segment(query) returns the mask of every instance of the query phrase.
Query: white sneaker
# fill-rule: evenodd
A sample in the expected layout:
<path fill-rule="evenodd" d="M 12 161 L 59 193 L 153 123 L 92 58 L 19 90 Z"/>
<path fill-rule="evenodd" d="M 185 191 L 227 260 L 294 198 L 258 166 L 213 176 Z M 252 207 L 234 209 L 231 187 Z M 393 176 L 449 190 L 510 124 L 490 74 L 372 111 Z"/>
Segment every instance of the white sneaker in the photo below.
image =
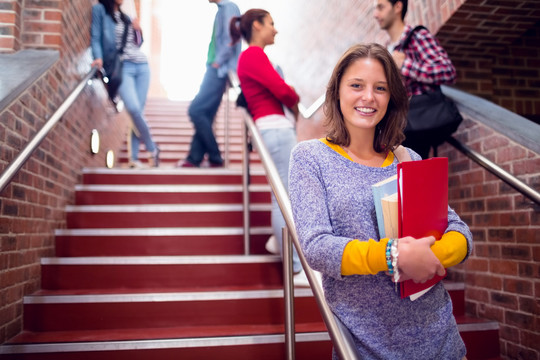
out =
<path fill-rule="evenodd" d="M 293 278 L 293 280 L 294 286 L 301 287 L 310 287 L 310 285 L 306 275 L 303 269 L 299 272 L 300 273 L 294 275 Z"/>
<path fill-rule="evenodd" d="M 273 234 L 267 241 L 265 245 L 265 249 L 270 253 L 273 254 L 278 255 L 282 252 L 280 252 L 279 244 L 275 236 Z"/>

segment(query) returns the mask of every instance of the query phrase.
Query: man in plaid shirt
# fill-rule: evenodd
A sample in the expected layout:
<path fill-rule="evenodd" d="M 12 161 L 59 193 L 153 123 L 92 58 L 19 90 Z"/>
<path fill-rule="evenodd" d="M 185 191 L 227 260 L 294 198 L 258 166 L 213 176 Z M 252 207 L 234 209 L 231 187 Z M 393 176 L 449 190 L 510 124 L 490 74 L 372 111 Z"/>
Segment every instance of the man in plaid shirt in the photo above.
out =
<path fill-rule="evenodd" d="M 410 42 L 406 49 L 402 49 L 403 43 L 413 28 L 409 25 L 405 25 L 404 20 L 407 10 L 408 0 L 376 0 L 376 6 L 374 12 L 374 16 L 380 27 L 388 32 L 390 40 L 387 46 L 402 74 L 409 97 L 413 95 L 436 91 L 441 84 L 454 84 L 456 77 L 456 71 L 446 52 L 440 45 L 437 39 L 426 29 L 417 30 L 412 37 Z M 425 136 L 414 136 L 418 134 L 406 133 L 407 138 L 402 145 L 412 148 L 424 158 L 428 158 L 431 145 Z"/>

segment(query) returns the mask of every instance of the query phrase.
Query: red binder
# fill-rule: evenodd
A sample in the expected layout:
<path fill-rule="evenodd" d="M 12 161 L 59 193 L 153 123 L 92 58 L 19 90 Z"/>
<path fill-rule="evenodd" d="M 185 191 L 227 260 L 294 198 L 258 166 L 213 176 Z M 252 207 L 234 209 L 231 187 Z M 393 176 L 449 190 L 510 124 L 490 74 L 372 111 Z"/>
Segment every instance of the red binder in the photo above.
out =
<path fill-rule="evenodd" d="M 447 227 L 448 221 L 448 158 L 431 158 L 424 160 L 403 162 L 398 164 L 398 205 L 399 217 L 398 221 L 399 237 L 410 236 L 417 238 L 433 235 L 439 241 Z M 421 295 L 423 291 L 427 290 L 445 277 L 437 275 L 426 283 L 416 283 L 409 279 L 400 284 L 401 297 L 405 298 L 413 295 L 412 300 Z"/>

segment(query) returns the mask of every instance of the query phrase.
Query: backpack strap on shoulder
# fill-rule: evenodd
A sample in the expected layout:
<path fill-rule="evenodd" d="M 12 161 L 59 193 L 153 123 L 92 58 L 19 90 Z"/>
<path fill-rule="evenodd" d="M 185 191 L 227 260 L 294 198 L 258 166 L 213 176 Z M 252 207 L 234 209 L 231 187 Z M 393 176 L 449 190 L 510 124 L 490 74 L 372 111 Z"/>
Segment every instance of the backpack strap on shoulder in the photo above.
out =
<path fill-rule="evenodd" d="M 399 162 L 412 161 L 412 159 L 408 151 L 404 146 L 400 145 L 395 149 L 394 148 L 393 152 L 395 156 L 398 160 Z"/>
<path fill-rule="evenodd" d="M 410 31 L 406 38 L 403 42 L 401 48 L 401 50 L 405 50 L 408 46 L 410 42 L 413 35 L 419 30 L 423 29 L 427 30 L 427 28 L 421 25 L 418 25 Z"/>

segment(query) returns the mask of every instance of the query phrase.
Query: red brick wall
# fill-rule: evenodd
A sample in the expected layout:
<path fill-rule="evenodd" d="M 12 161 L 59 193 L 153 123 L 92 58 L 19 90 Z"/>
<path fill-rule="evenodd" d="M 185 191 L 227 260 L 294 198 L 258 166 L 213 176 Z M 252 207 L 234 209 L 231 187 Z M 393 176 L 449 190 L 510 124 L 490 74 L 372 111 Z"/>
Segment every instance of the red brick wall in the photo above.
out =
<path fill-rule="evenodd" d="M 25 48 L 44 48 L 61 49 L 62 31 L 62 11 L 64 6 L 68 6 L 65 1 L 57 0 L 42 1 L 36 0 L 24 0 L 22 36 L 22 46 Z"/>
<path fill-rule="evenodd" d="M 534 27 L 530 29 L 497 57 L 494 62 L 492 76 L 493 90 L 493 101 L 503 107 L 519 114 L 540 124 L 540 21 Z"/>
<path fill-rule="evenodd" d="M 457 87 L 491 101 L 509 110 L 517 113 L 540 124 L 540 84 L 538 80 L 540 76 L 539 46 L 540 36 L 540 14 L 537 3 L 512 0 L 498 2 L 466 2 L 442 27 L 437 35 L 454 62 L 458 71 L 458 79 Z"/>
<path fill-rule="evenodd" d="M 439 155 L 448 157 L 450 161 L 450 204 L 469 225 L 474 237 L 474 250 L 472 256 L 463 264 L 453 270 L 452 278 L 466 280 L 466 309 L 469 314 L 498 321 L 500 325 L 501 354 L 506 358 L 517 359 L 539 359 L 538 298 L 540 294 L 540 219 L 538 206 L 534 207 L 531 201 L 469 159 L 446 143 L 439 150 Z M 455 137 L 537 190 L 540 186 L 540 154 L 534 153 L 474 120 L 466 119 Z"/>
<path fill-rule="evenodd" d="M 129 120 L 125 113 L 114 115 L 106 97 L 106 93 L 100 81 L 95 81 L 93 85 L 87 86 L 76 101 L 54 128 L 0 196 L 0 343 L 17 334 L 22 329 L 22 297 L 40 289 L 40 257 L 54 255 L 54 230 L 65 227 L 65 206 L 74 202 L 74 186 L 81 181 L 82 168 L 86 166 L 105 166 L 105 149 L 119 150 L 125 139 Z M 91 60 L 88 51 L 92 0 L 62 1 L 24 1 L 29 7 L 22 10 L 24 15 L 23 47 L 33 47 L 29 40 L 36 41 L 36 48 L 46 47 L 61 50 L 60 60 L 4 110 L 0 110 L 0 170 L 4 169 L 30 140 L 88 71 Z M 101 135 L 101 151 L 96 155 L 89 154 L 90 133 L 94 127 Z M 51 27 L 36 24 L 50 22 Z M 0 8 L 10 1 L 0 1 Z M 54 8 L 43 8 L 40 4 L 50 5 Z M 29 29 L 42 29 L 33 34 Z"/>
<path fill-rule="evenodd" d="M 21 17 L 21 10 L 20 1 L 14 0 L 0 0 L 0 52 L 12 52 L 20 49 Z"/>
<path fill-rule="evenodd" d="M 43 48 L 62 50 L 62 37 L 63 33 L 62 26 L 62 12 L 65 2 L 60 0 L 41 1 L 35 0 L 26 0 L 22 1 L 12 0 L 0 0 L 0 52 L 13 52 L 24 48 L 41 49 Z"/>

